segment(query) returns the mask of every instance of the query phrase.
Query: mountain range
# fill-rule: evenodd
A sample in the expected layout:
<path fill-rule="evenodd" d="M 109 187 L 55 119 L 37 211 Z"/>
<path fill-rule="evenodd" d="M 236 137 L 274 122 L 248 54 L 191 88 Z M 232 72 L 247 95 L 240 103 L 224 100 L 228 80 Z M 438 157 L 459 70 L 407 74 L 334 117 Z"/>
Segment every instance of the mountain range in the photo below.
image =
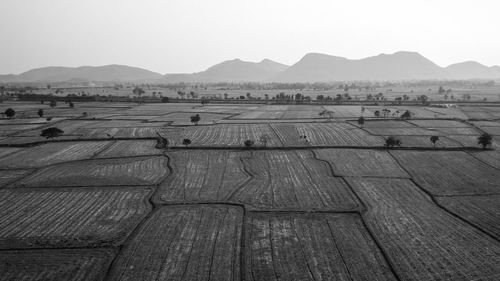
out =
<path fill-rule="evenodd" d="M 257 63 L 244 61 L 237 59 L 225 61 L 211 67 L 204 71 L 188 74 L 161 74 L 144 69 L 121 65 L 69 67 L 48 67 L 35 69 L 16 75 L 0 75 L 0 82 L 62 82 L 67 81 L 84 82 L 130 82 L 143 81 L 163 83 L 175 83 L 184 82 L 188 83 L 205 82 L 280 82 L 284 83 L 301 82 L 324 82 L 369 80 L 374 81 L 431 80 L 495 79 L 500 79 L 500 66 L 488 67 L 473 61 L 468 61 L 451 65 L 447 67 L 441 67 L 416 52 L 398 52 L 393 54 L 381 54 L 376 56 L 360 59 L 352 59 L 316 53 L 307 54 L 295 64 L 289 66 L 266 59 Z"/>

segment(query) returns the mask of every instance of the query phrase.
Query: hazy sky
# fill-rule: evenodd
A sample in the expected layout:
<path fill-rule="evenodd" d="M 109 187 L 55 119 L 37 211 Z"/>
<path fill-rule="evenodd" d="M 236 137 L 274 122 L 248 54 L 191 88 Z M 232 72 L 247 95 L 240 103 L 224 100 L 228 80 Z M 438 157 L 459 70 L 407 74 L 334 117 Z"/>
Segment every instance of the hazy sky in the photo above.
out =
<path fill-rule="evenodd" d="M 201 0 L 197 1 L 187 0 L 0 0 L 0 73 L 19 73 L 33 68 L 52 65 L 65 66 L 123 64 L 145 68 L 162 73 L 195 72 L 225 60 L 237 58 L 252 61 L 259 61 L 265 58 L 292 65 L 308 52 L 318 52 L 355 59 L 403 50 L 416 51 L 442 66 L 466 60 L 474 60 L 487 65 L 500 65 L 500 1 L 496 0 L 384 0 L 308 1 L 276 0 Z"/>

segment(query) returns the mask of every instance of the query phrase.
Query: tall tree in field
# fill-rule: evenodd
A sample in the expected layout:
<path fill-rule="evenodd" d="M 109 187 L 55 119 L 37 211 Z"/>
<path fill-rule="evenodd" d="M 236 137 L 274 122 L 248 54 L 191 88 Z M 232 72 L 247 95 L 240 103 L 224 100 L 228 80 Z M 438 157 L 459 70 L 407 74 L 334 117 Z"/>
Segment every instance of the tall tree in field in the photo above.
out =
<path fill-rule="evenodd" d="M 6 109 L 4 113 L 6 117 L 7 116 L 9 118 L 10 118 L 14 117 L 16 113 L 14 109 L 10 108 L 9 108 L 7 109 Z"/>
<path fill-rule="evenodd" d="M 360 126 L 360 127 L 364 127 L 363 126 L 365 122 L 365 118 L 362 116 L 358 118 L 358 121 L 357 121 Z"/>
<path fill-rule="evenodd" d="M 435 148 L 436 145 L 436 143 L 439 139 L 439 136 L 432 136 L 431 135 L 430 140 L 433 144 Z"/>
<path fill-rule="evenodd" d="M 39 117 L 43 117 L 44 113 L 43 109 L 39 109 L 37 113 L 39 116 Z"/>
<path fill-rule="evenodd" d="M 140 99 L 141 99 L 141 95 L 145 93 L 145 91 L 141 88 L 137 86 L 133 89 L 133 94 L 137 95 L 139 100 L 139 104 L 141 102 Z"/>
<path fill-rule="evenodd" d="M 200 115 L 198 114 L 194 115 L 190 117 L 192 123 L 194 123 L 194 125 L 198 125 L 198 123 L 201 119 Z"/>
<path fill-rule="evenodd" d="M 491 146 L 492 142 L 492 138 L 493 139 L 491 135 L 487 133 L 483 133 L 482 135 L 478 137 L 478 144 L 482 146 L 483 149 L 485 149 L 490 146 Z"/>
<path fill-rule="evenodd" d="M 40 137 L 41 136 L 45 137 L 48 139 L 52 139 L 59 136 L 63 135 L 64 131 L 56 127 L 52 127 L 42 130 Z"/>

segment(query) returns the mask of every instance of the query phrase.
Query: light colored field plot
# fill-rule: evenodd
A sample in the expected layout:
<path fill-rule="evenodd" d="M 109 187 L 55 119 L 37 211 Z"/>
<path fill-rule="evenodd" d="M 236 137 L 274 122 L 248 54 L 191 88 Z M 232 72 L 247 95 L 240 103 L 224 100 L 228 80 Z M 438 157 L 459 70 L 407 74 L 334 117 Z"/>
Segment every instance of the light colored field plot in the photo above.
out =
<path fill-rule="evenodd" d="M 232 200 L 243 203 L 251 209 L 266 210 L 324 210 L 337 211 L 356 210 L 360 208 L 358 201 L 345 182 L 339 178 L 333 177 L 330 168 L 325 162 L 318 161 L 311 151 L 256 151 L 248 154 L 242 158 L 246 168 L 252 176 L 251 180 L 243 186 L 232 196 Z"/>
<path fill-rule="evenodd" d="M 171 164 L 174 173 L 160 186 L 159 197 L 163 202 L 217 202 L 230 201 L 232 196 L 242 185 L 250 180 L 250 175 L 244 171 L 243 163 L 240 158 L 242 154 L 241 152 L 221 150 L 196 150 L 192 151 L 175 151 L 167 154 L 172 159 Z"/>
<path fill-rule="evenodd" d="M 365 130 L 369 132 L 374 135 L 383 136 L 418 136 L 418 135 L 423 136 L 429 136 L 436 135 L 441 136 L 445 134 L 436 130 L 420 128 L 418 127 L 414 127 L 416 128 L 366 128 Z"/>
<path fill-rule="evenodd" d="M 500 240 L 500 196 L 488 195 L 490 196 L 464 196 L 442 197 L 437 197 L 436 199 L 439 204 L 451 212 L 457 215 L 471 223 Z"/>
<path fill-rule="evenodd" d="M 483 163 L 465 152 L 457 151 L 392 151 L 390 152 L 409 173 L 418 184 L 431 193 L 435 195 L 463 195 L 500 194 L 500 177 L 498 177 L 500 170 Z"/>
<path fill-rule="evenodd" d="M 115 120 L 126 120 L 137 121 L 135 120 L 141 121 L 141 120 L 145 121 L 152 118 L 158 117 L 159 116 L 143 115 L 114 115 L 106 118 L 106 119 Z"/>
<path fill-rule="evenodd" d="M 77 131 L 76 133 L 85 139 L 100 139 L 123 138 L 153 138 L 158 136 L 157 133 L 162 133 L 164 127 L 112 127 L 114 128 L 108 127 L 110 128 L 83 128 Z"/>
<path fill-rule="evenodd" d="M 213 124 L 222 119 L 230 117 L 231 115 L 211 113 L 172 113 L 154 118 L 148 120 L 154 122 L 159 121 L 168 122 L 172 122 L 171 126 L 172 125 L 194 125 L 191 122 L 190 117 L 196 114 L 200 115 L 201 119 L 199 123 L 200 125 L 207 124 Z"/>
<path fill-rule="evenodd" d="M 235 114 L 239 114 L 248 111 L 253 110 L 257 110 L 259 106 L 249 104 L 247 105 L 223 104 L 225 105 L 211 105 L 199 106 L 193 109 L 192 108 L 188 109 L 188 111 L 193 112 L 211 112 L 218 113 Z"/>
<path fill-rule="evenodd" d="M 243 212 L 242 208 L 217 205 L 196 205 L 198 206 L 170 207 L 163 207 L 156 211 L 140 229 L 135 237 L 124 249 L 116 261 L 112 269 L 109 280 L 241 280 L 240 252 Z"/>
<path fill-rule="evenodd" d="M 117 245 L 121 244 L 136 226 L 150 211 L 151 207 L 147 200 L 152 190 L 144 188 L 131 188 L 115 189 L 103 188 L 98 190 L 94 189 L 65 189 L 55 190 L 39 189 L 35 190 L 25 189 L 10 189 L 0 190 L 0 208 L 4 214 L 0 219 L 0 249 L 21 248 L 76 247 Z"/>
<path fill-rule="evenodd" d="M 276 123 L 270 124 L 274 129 L 285 146 L 302 146 L 306 145 L 319 146 L 381 146 L 384 142 L 381 137 L 371 135 L 365 131 L 357 128 L 350 124 L 338 122 L 331 122 L 327 123 L 306 123 L 288 124 Z M 309 144 L 300 138 L 301 134 L 307 136 L 310 141 Z"/>
<path fill-rule="evenodd" d="M 99 281 L 103 279 L 115 255 L 114 251 L 110 249 L 65 249 L 43 250 L 22 250 L 2 251 L 0 255 L 0 280 L 7 280 L 11 281 L 24 280 L 29 280 L 33 281 L 37 280 L 64 281 Z"/>
<path fill-rule="evenodd" d="M 16 135 L 17 136 L 39 136 L 43 128 L 54 127 L 56 127 L 64 131 L 64 135 L 76 135 L 75 131 L 76 131 L 80 128 L 100 122 L 101 121 L 79 120 L 63 120 L 63 121 L 55 123 L 51 125 L 46 125 L 42 128 L 21 133 Z"/>
<path fill-rule="evenodd" d="M 159 193 L 160 200 L 167 202 L 228 202 L 245 204 L 249 209 L 266 210 L 351 210 L 360 208 L 357 201 L 348 187 L 341 179 L 333 177 L 327 164 L 321 161 L 315 160 L 313 154 L 308 151 L 257 151 L 250 153 L 242 152 L 202 151 L 171 152 L 174 174 L 161 185 Z"/>
<path fill-rule="evenodd" d="M 482 130 L 487 133 L 494 136 L 500 136 L 500 126 L 496 127 L 481 127 Z"/>
<path fill-rule="evenodd" d="M 99 158 L 124 157 L 132 156 L 151 155 L 159 155 L 163 154 L 163 150 L 157 149 L 155 148 L 156 140 L 118 140 L 120 141 L 115 141 L 112 145 L 100 153 L 95 157 Z"/>
<path fill-rule="evenodd" d="M 44 142 L 51 141 L 46 138 L 47 137 L 35 136 L 24 136 L 20 137 L 16 136 L 11 136 L 13 137 L 8 137 L 0 140 L 0 144 L 5 145 L 21 145 L 35 143 L 40 142 Z M 71 136 L 63 136 L 57 137 L 58 142 L 59 141 L 64 140 L 76 140 L 80 137 L 73 135 L 74 136 L 69 135 Z"/>
<path fill-rule="evenodd" d="M 159 127 L 163 126 L 167 124 L 167 122 L 144 122 L 136 120 L 98 120 L 100 121 L 95 121 L 92 123 L 84 127 L 91 128 L 105 128 L 126 127 Z"/>
<path fill-rule="evenodd" d="M 20 124 L 24 125 L 31 124 L 46 124 L 50 122 L 53 122 L 57 120 L 61 120 L 58 118 L 54 118 L 50 121 L 47 121 L 46 118 L 14 118 L 10 119 L 0 119 L 0 124 L 3 125 L 11 125 Z"/>
<path fill-rule="evenodd" d="M 469 119 L 492 119 L 496 118 L 495 116 L 488 112 L 480 111 L 467 111 L 465 113 Z"/>
<path fill-rule="evenodd" d="M 472 127 L 454 127 L 446 128 L 443 127 L 439 128 L 434 128 L 434 130 L 436 130 L 446 135 L 477 135 L 481 133 L 476 129 Z"/>
<path fill-rule="evenodd" d="M 0 125 L 0 133 L 5 132 L 18 131 L 24 131 L 36 129 L 41 127 L 45 125 L 43 124 L 14 124 L 10 125 Z"/>
<path fill-rule="evenodd" d="M 459 142 L 447 137 L 439 136 L 439 140 L 436 142 L 435 146 L 430 140 L 430 136 L 396 136 L 401 142 L 403 147 L 429 147 L 444 148 L 461 147 L 465 146 Z"/>
<path fill-rule="evenodd" d="M 109 141 L 101 141 L 97 142 L 67 142 L 49 143 L 23 149 L 23 150 L 5 157 L 4 157 L 0 163 L 0 168 L 26 168 L 41 167 L 58 163 L 70 161 L 88 159 L 98 154 L 102 150 L 112 143 Z"/>
<path fill-rule="evenodd" d="M 364 227 L 358 215 L 354 214 L 334 214 L 322 215 L 262 214 L 253 213 L 247 218 L 245 262 L 245 280 L 382 280 L 396 280 L 378 248 Z"/>
<path fill-rule="evenodd" d="M 348 118 L 364 116 L 367 117 L 374 117 L 374 115 L 368 110 L 366 110 L 363 114 L 361 111 L 361 106 L 357 106 L 353 105 L 354 106 L 331 105 L 333 106 L 323 106 L 324 109 L 333 112 L 333 117 L 336 118 Z"/>
<path fill-rule="evenodd" d="M 409 120 L 408 122 L 420 127 L 427 128 L 470 128 L 471 126 L 466 123 L 455 120 L 438 120 L 434 119 L 436 120 Z"/>
<path fill-rule="evenodd" d="M 415 128 L 416 126 L 403 120 L 392 120 L 388 119 L 390 120 L 365 120 L 365 122 L 362 127 L 365 128 Z M 354 125 L 358 127 L 361 126 L 355 121 L 350 121 L 349 123 Z"/>
<path fill-rule="evenodd" d="M 281 142 L 268 124 L 216 124 L 218 125 L 196 126 L 192 126 L 186 127 L 181 133 L 181 138 L 187 138 L 191 140 L 193 146 L 243 146 L 245 140 L 251 140 L 255 141 L 255 145 L 262 145 L 257 142 L 262 135 L 268 135 L 270 138 L 266 145 L 271 147 L 282 146 Z"/>
<path fill-rule="evenodd" d="M 328 162 L 331 166 L 335 175 L 342 176 L 349 176 L 364 177 L 368 176 L 381 177 L 400 177 L 409 178 L 409 176 L 399 165 L 387 151 L 377 150 L 353 149 L 319 149 L 314 151 L 318 158 Z"/>
<path fill-rule="evenodd" d="M 481 128 L 484 127 L 499 127 L 500 125 L 500 120 L 496 121 L 468 121 L 471 123 Z"/>
<path fill-rule="evenodd" d="M 28 170 L 21 170 L 15 169 L 17 170 L 0 170 L 0 187 L 2 187 L 22 177 L 28 173 L 30 171 Z"/>
<path fill-rule="evenodd" d="M 486 163 L 490 165 L 499 169 L 500 169 L 500 152 L 497 147 L 495 150 L 489 151 L 471 152 L 473 156 Z"/>
<path fill-rule="evenodd" d="M 236 116 L 232 117 L 232 119 L 279 119 L 283 117 L 284 113 L 284 111 L 272 111 L 268 110 L 266 111 L 251 111 L 245 112 Z"/>
<path fill-rule="evenodd" d="M 161 156 L 155 156 L 153 157 L 144 157 L 122 158 L 104 159 L 65 163 L 52 166 L 38 170 L 37 172 L 15 183 L 15 187 L 47 187 L 70 186 L 106 186 L 129 185 L 152 185 L 156 184 L 169 174 L 166 158 Z"/>
<path fill-rule="evenodd" d="M 21 150 L 24 148 L 16 147 L 0 147 L 0 158 L 1 158 L 8 155 Z"/>
<path fill-rule="evenodd" d="M 389 179 L 349 178 L 348 180 L 360 198 L 367 207 L 368 211 L 362 214 L 364 220 L 388 258 L 401 280 L 495 280 L 500 274 L 500 243 L 489 236 L 438 207 L 421 191 L 410 180 L 400 179 Z"/>
<path fill-rule="evenodd" d="M 467 147 L 478 147 L 478 136 L 480 135 L 447 135 L 446 137 L 461 144 L 462 146 Z M 441 136 L 440 139 L 442 138 Z"/>
<path fill-rule="evenodd" d="M 467 115 L 459 108 L 444 108 L 430 107 L 426 107 L 425 109 L 430 112 L 437 113 L 437 118 L 455 118 L 464 120 L 468 119 Z"/>

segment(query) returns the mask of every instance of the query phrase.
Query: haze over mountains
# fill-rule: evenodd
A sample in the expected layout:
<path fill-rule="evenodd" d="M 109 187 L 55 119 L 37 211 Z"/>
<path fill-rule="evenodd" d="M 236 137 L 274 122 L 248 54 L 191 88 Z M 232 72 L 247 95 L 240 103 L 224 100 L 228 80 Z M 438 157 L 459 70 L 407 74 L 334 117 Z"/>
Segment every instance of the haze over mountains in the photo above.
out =
<path fill-rule="evenodd" d="M 84 66 L 75 68 L 67 67 L 48 67 L 35 69 L 16 75 L 0 75 L 0 82 L 59 82 L 70 81 L 81 82 L 85 81 L 92 82 L 126 82 L 143 81 L 163 83 L 172 83 L 185 82 L 189 83 L 202 82 L 282 82 L 286 83 L 299 82 L 324 82 L 369 80 L 374 81 L 423 80 L 484 79 L 500 79 L 500 66 L 487 67 L 476 62 L 470 61 L 454 64 L 443 68 L 416 52 L 398 52 L 393 54 L 386 54 L 355 60 L 318 53 L 309 53 L 296 63 L 289 66 L 266 59 L 257 63 L 244 61 L 237 59 L 226 61 L 215 65 L 204 71 L 190 74 L 161 74 L 144 69 L 121 65 L 91 66 Z"/>

